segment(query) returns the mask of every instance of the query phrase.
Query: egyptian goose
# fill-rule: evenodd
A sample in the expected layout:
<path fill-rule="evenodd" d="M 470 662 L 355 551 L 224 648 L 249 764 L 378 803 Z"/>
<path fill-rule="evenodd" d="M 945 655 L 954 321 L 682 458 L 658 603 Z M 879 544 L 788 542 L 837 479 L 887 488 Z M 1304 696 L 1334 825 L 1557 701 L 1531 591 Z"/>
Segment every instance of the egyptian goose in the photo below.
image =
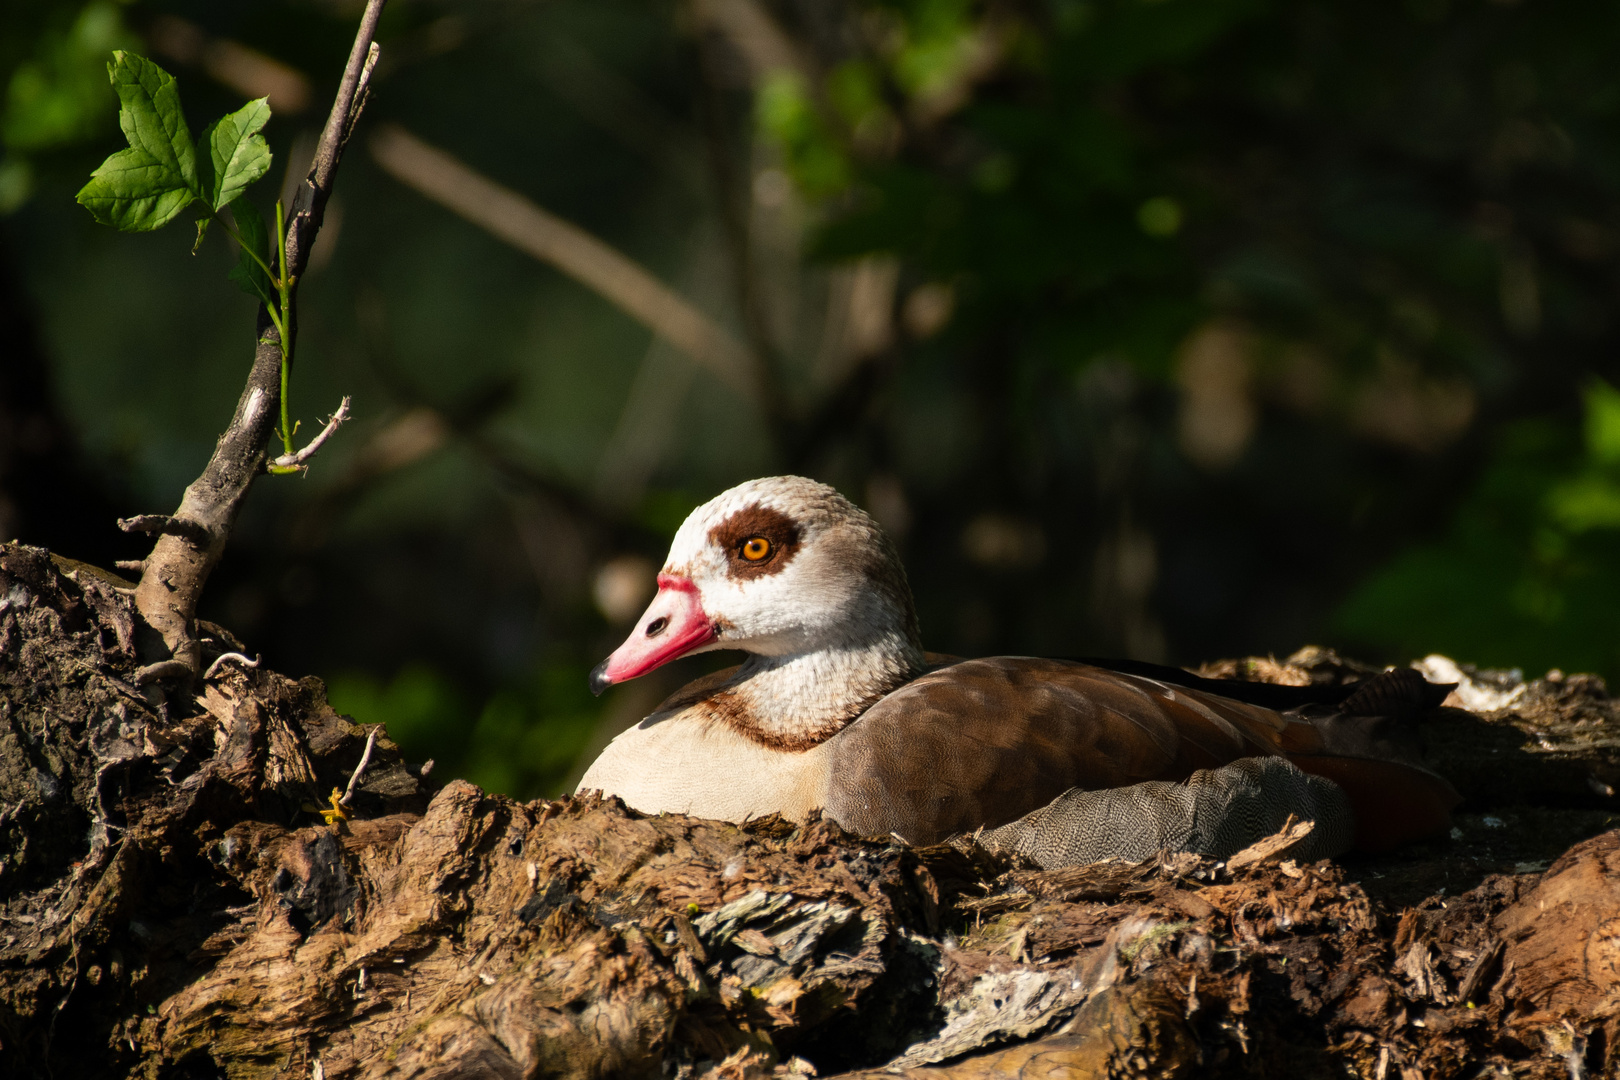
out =
<path fill-rule="evenodd" d="M 676 812 L 737 822 L 775 812 L 799 821 L 818 808 L 849 830 L 927 844 L 985 827 L 1049 864 L 1170 847 L 1230 848 L 1291 812 L 1326 820 L 1331 848 L 1383 849 L 1448 828 L 1456 792 L 1403 745 L 1406 715 L 1437 704 L 1447 688 L 1429 685 L 1414 671 L 1385 673 L 1339 704 L 1278 711 L 1235 699 L 1250 688 L 1286 695 L 1286 688 L 1203 680 L 1173 669 L 1147 669 L 1171 678 L 1154 678 L 1074 661 L 1013 657 L 960 660 L 925 654 L 905 573 L 890 541 L 870 517 L 827 485 L 797 476 L 744 482 L 694 510 L 676 533 L 653 600 L 627 640 L 590 674 L 596 694 L 683 656 L 724 649 L 744 650 L 745 662 L 689 683 L 610 744 L 585 772 L 578 790 L 598 789 L 645 813 Z M 1134 846 L 1115 836 L 1134 829 Z"/>

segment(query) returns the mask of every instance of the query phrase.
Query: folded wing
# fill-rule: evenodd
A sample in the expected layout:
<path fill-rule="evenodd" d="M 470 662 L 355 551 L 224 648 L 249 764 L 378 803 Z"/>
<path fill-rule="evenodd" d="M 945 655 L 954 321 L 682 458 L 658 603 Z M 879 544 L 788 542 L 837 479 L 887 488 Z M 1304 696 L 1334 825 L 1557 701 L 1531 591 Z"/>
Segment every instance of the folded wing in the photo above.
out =
<path fill-rule="evenodd" d="M 1410 736 L 1410 715 L 1433 706 L 1446 690 L 1426 684 L 1415 671 L 1378 676 L 1342 703 L 1282 713 L 1154 679 L 1061 660 L 999 657 L 965 661 L 930 672 L 887 696 L 833 739 L 828 812 L 845 827 L 867 834 L 896 833 L 914 843 L 934 843 L 954 834 L 1013 822 L 1075 788 L 1094 791 L 1154 781 L 1185 781 L 1195 770 L 1214 769 L 1248 757 L 1284 756 L 1305 771 L 1332 780 L 1344 789 L 1354 812 L 1357 849 L 1381 850 L 1449 828 L 1449 811 L 1459 799 L 1449 784 L 1422 765 Z"/>

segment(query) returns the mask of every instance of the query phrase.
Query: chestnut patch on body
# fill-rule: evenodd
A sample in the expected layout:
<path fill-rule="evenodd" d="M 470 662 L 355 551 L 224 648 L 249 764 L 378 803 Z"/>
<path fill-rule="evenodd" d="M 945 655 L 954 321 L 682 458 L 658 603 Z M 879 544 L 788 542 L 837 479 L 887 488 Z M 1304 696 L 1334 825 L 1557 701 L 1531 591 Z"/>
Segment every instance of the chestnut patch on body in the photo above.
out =
<path fill-rule="evenodd" d="M 809 751 L 835 735 L 883 698 L 910 680 L 910 676 L 900 676 L 873 689 L 837 712 L 781 730 L 761 719 L 747 693 L 747 681 L 736 682 L 741 666 L 732 666 L 694 680 L 668 697 L 653 710 L 649 717 L 667 717 L 688 711 L 707 722 L 722 725 L 768 749 L 791 753 Z"/>
<path fill-rule="evenodd" d="M 847 719 L 831 718 L 817 724 L 788 731 L 778 731 L 761 723 L 749 701 L 734 688 L 727 688 L 713 695 L 703 702 L 701 707 L 709 722 L 723 724 L 748 739 L 771 750 L 792 753 L 808 751 L 836 734 L 848 723 Z"/>
<path fill-rule="evenodd" d="M 852 702 L 844 709 L 811 722 L 802 722 L 787 728 L 776 727 L 760 718 L 747 697 L 745 682 L 721 690 L 706 698 L 698 706 L 710 722 L 720 723 L 767 749 L 790 753 L 801 753 L 813 749 L 841 731 L 896 687 L 892 686 L 881 687 Z M 896 685 L 907 680 L 902 677 Z"/>
<path fill-rule="evenodd" d="M 780 572 L 795 556 L 801 544 L 801 529 L 794 520 L 780 511 L 755 503 L 736 511 L 709 531 L 709 538 L 726 555 L 728 576 L 736 580 L 748 580 Z M 743 549 L 748 541 L 756 537 L 766 539 L 771 549 L 762 559 L 750 560 L 744 556 Z"/>

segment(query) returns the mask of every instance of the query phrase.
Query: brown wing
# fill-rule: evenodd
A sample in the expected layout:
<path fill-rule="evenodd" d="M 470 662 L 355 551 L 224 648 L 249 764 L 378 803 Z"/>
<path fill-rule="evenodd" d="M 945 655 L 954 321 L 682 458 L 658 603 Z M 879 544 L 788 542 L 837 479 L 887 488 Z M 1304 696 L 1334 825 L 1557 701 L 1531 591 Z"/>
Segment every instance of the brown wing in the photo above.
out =
<path fill-rule="evenodd" d="M 892 831 L 915 843 L 933 843 L 952 834 L 1013 821 L 1074 786 L 1090 790 L 1125 786 L 1148 780 L 1182 780 L 1198 768 L 1214 768 L 1241 757 L 1279 753 L 1288 721 L 1271 711 L 1069 661 L 1002 657 L 961 662 L 924 675 L 887 696 L 834 738 L 829 813 L 847 828 L 876 836 Z"/>
<path fill-rule="evenodd" d="M 1442 779 L 1417 766 L 1378 755 L 1359 738 L 1363 729 L 1339 716 L 1313 721 L 1148 679 L 1068 661 L 1001 657 L 962 662 L 927 673 L 884 698 L 832 740 L 830 814 L 848 829 L 870 835 L 894 832 L 914 843 L 933 843 L 957 833 L 1005 824 L 1049 803 L 1069 788 L 1100 790 L 1155 780 L 1184 780 L 1196 769 L 1217 768 L 1239 758 L 1279 754 L 1344 786 L 1357 812 L 1357 847 L 1380 849 L 1446 827 L 1456 795 Z"/>

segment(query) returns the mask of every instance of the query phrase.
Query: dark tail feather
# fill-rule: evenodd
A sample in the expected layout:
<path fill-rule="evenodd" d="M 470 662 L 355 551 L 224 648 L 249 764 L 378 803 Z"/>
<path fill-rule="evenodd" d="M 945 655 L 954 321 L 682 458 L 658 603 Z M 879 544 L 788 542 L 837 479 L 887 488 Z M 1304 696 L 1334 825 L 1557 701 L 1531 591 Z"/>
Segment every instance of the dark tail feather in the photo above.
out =
<path fill-rule="evenodd" d="M 1429 684 L 1416 669 L 1396 668 L 1356 683 L 1298 686 L 1201 677 L 1185 669 L 1135 660 L 1091 658 L 1072 658 L 1076 662 L 1103 669 L 1146 678 L 1279 711 L 1332 706 L 1338 712 L 1364 716 L 1407 716 L 1437 707 L 1456 684 Z"/>
<path fill-rule="evenodd" d="M 1318 707 L 1295 713 L 1318 731 L 1322 744 L 1316 752 L 1287 754 L 1300 769 L 1333 780 L 1348 794 L 1356 819 L 1355 849 L 1366 852 L 1383 852 L 1412 841 L 1444 834 L 1451 826 L 1450 811 L 1462 800 L 1451 784 L 1424 764 L 1415 718 L 1438 707 L 1455 686 L 1427 682 L 1418 671 L 1408 668 L 1386 671 L 1359 684 L 1354 692 L 1329 712 Z"/>
<path fill-rule="evenodd" d="M 1405 718 L 1429 711 L 1439 706 L 1457 685 L 1429 683 L 1421 673 L 1411 668 L 1396 668 L 1377 675 L 1356 685 L 1355 691 L 1338 705 L 1338 710 L 1347 715 Z"/>
<path fill-rule="evenodd" d="M 1145 678 L 1279 711 L 1311 706 L 1337 706 L 1364 684 L 1296 686 L 1229 679 L 1206 678 L 1181 668 L 1135 660 L 1073 657 L 1067 659 L 1102 669 Z"/>

